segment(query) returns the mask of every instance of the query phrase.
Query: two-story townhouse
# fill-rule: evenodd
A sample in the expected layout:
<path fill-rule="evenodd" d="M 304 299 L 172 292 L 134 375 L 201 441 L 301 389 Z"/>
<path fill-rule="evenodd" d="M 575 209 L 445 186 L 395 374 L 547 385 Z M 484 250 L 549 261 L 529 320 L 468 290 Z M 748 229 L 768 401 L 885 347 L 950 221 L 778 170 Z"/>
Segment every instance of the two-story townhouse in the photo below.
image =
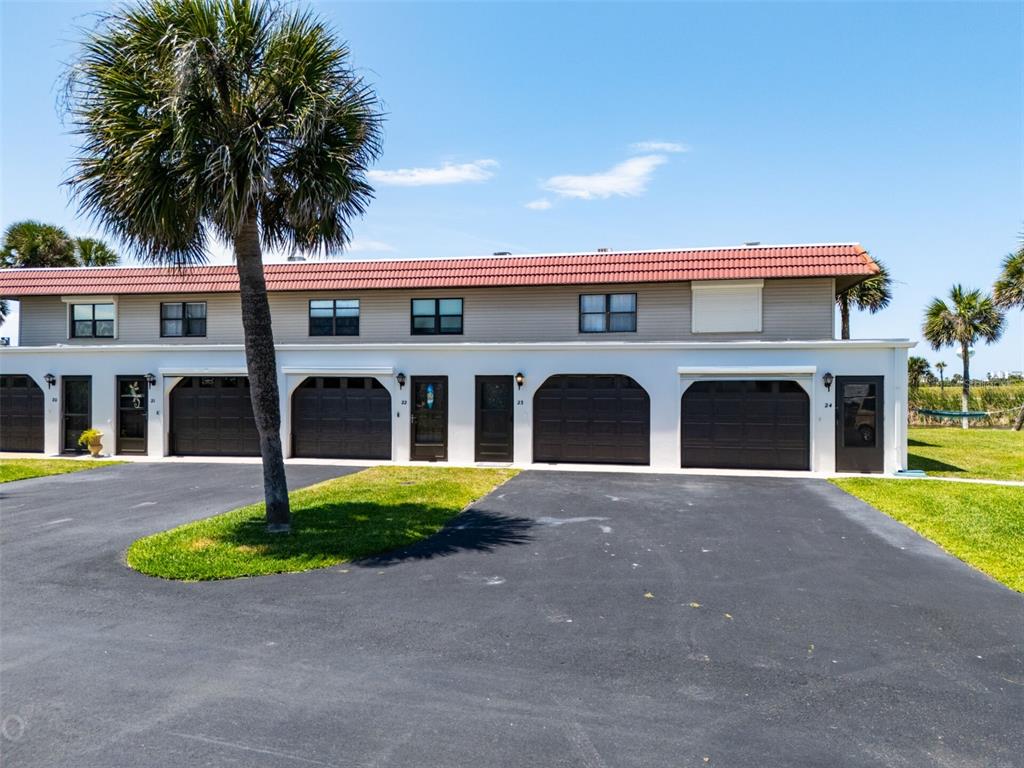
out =
<path fill-rule="evenodd" d="M 895 472 L 906 465 L 907 340 L 835 340 L 835 292 L 876 273 L 878 267 L 857 243 L 589 253 L 432 260 L 299 262 L 266 265 L 281 394 L 282 436 L 287 456 L 368 460 L 639 465 L 660 469 L 701 468 Z M 209 266 L 179 270 L 153 267 L 7 270 L 0 273 L 0 296 L 20 301 L 20 345 L 0 351 L 0 450 L 55 454 L 77 450 L 77 434 L 92 425 L 105 432 L 105 450 L 116 454 L 246 456 L 259 452 L 246 379 L 237 276 L 232 266 Z"/>

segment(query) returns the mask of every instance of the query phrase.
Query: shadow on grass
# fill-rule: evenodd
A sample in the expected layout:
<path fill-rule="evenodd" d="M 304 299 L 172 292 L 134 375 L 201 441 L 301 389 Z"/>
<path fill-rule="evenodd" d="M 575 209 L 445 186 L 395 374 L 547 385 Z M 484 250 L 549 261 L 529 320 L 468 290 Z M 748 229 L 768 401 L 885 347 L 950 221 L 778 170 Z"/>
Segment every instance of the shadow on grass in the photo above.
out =
<path fill-rule="evenodd" d="M 389 504 L 340 502 L 292 508 L 292 532 L 287 535 L 267 534 L 264 519 L 258 517 L 239 521 L 218 534 L 217 538 L 243 555 L 250 554 L 269 560 L 321 561 L 325 564 L 342 561 L 379 567 L 411 559 L 426 559 L 468 551 L 488 552 L 500 546 L 528 543 L 531 538 L 527 532 L 534 522 L 524 518 L 508 517 L 472 508 L 460 515 L 457 509 L 413 503 Z"/>
<path fill-rule="evenodd" d="M 909 447 L 939 447 L 938 445 L 914 439 L 908 439 L 907 443 Z"/>
<path fill-rule="evenodd" d="M 941 461 L 916 454 L 908 453 L 908 465 L 910 469 L 917 470 L 923 470 L 927 472 L 953 472 L 962 473 L 968 471 L 964 468 Z"/>
<path fill-rule="evenodd" d="M 438 533 L 424 540 L 400 549 L 355 561 L 353 565 L 365 567 L 381 567 L 395 565 L 408 560 L 425 560 L 469 551 L 488 553 L 499 547 L 522 545 L 530 542 L 534 538 L 529 532 L 536 522 L 527 518 L 511 517 L 472 508 L 453 519 Z"/>

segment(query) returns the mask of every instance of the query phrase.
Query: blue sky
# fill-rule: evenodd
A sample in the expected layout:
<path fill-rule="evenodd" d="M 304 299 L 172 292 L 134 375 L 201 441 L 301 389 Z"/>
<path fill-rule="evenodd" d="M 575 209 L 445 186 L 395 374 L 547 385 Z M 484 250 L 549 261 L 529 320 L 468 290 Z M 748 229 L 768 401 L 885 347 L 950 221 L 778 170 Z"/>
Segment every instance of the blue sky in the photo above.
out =
<path fill-rule="evenodd" d="M 354 63 L 375 86 L 388 111 L 384 152 L 374 175 L 378 198 L 357 225 L 353 258 L 464 256 L 508 249 L 512 252 L 725 245 L 754 240 L 771 243 L 859 241 L 889 265 L 897 282 L 893 306 L 876 316 L 854 316 L 855 337 L 919 337 L 921 311 L 930 297 L 946 293 L 954 282 L 988 288 L 1024 226 L 1022 5 L 1016 3 L 500 4 L 324 3 L 315 4 L 350 43 Z M 0 141 L 0 226 L 29 216 L 61 224 L 77 235 L 89 232 L 60 186 L 73 146 L 56 110 L 57 78 L 74 49 L 75 28 L 106 3 L 2 3 L 2 137 Z M 1014 312 L 1002 343 L 977 350 L 974 371 L 1024 369 L 1024 317 Z M 955 355 L 919 346 L 917 353 L 957 365 Z"/>

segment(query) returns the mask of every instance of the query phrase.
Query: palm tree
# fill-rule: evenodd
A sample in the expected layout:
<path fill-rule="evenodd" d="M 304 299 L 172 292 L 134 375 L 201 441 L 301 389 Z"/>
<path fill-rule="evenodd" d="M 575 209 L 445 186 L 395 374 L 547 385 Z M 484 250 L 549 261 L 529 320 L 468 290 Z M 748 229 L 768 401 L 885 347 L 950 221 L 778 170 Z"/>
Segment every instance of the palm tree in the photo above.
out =
<path fill-rule="evenodd" d="M 919 389 L 922 378 L 926 377 L 930 372 L 930 366 L 928 362 L 925 358 L 917 356 L 910 356 L 908 359 L 908 378 L 911 389 Z"/>
<path fill-rule="evenodd" d="M 1014 253 L 1008 254 L 1003 261 L 1001 273 L 994 286 L 994 296 L 996 304 L 1001 307 L 1007 309 L 1017 308 L 1024 309 L 1024 244 Z M 1014 431 L 1020 431 L 1024 425 L 1024 403 L 1018 411 L 1013 426 Z"/>
<path fill-rule="evenodd" d="M 113 266 L 119 263 L 119 256 L 105 244 L 102 240 L 84 237 L 75 239 L 75 244 L 78 261 L 83 266 Z"/>
<path fill-rule="evenodd" d="M 943 361 L 939 361 L 934 364 L 934 368 L 938 371 L 939 375 L 940 383 L 940 394 L 944 395 L 944 371 L 947 367 L 947 363 Z"/>
<path fill-rule="evenodd" d="M 878 273 L 844 290 L 837 292 L 836 303 L 840 307 L 841 323 L 841 339 L 850 339 L 850 311 L 852 305 L 863 311 L 868 311 L 873 314 L 888 306 L 892 299 L 891 288 L 891 278 L 886 268 L 882 262 L 876 259 L 875 262 L 880 269 Z"/>
<path fill-rule="evenodd" d="M 65 230 L 60 227 L 31 220 L 27 220 L 13 223 L 5 230 L 0 251 L 0 268 L 49 267 L 72 267 L 77 265 L 74 242 Z"/>
<path fill-rule="evenodd" d="M 994 298 L 997 305 L 1005 309 L 1017 308 L 1024 309 L 1024 244 L 1014 253 L 1008 254 L 1003 260 L 1001 273 L 994 286 Z"/>
<path fill-rule="evenodd" d="M 950 294 L 950 304 L 939 298 L 933 299 L 926 310 L 922 334 L 936 351 L 946 346 L 959 346 L 963 367 L 961 410 L 965 413 L 969 408 L 970 385 L 970 373 L 969 366 L 972 347 L 979 339 L 989 343 L 997 342 L 1003 331 L 1005 318 L 1002 312 L 995 304 L 991 296 L 984 294 L 979 290 L 966 290 L 960 285 L 954 285 Z M 967 416 L 962 416 L 962 428 L 967 429 L 969 425 Z"/>
<path fill-rule="evenodd" d="M 184 266 L 203 262 L 210 237 L 231 244 L 239 277 L 246 360 L 263 464 L 268 532 L 289 531 L 290 515 L 281 442 L 276 357 L 262 259 L 264 247 L 310 253 L 337 253 L 349 243 L 351 218 L 363 213 L 373 195 L 365 173 L 380 151 L 382 113 L 374 92 L 351 70 L 348 47 L 311 12 L 288 9 L 270 0 L 153 0 L 124 7 L 100 20 L 97 30 L 87 33 L 78 58 L 67 73 L 67 108 L 83 141 L 68 182 L 82 208 L 146 262 Z"/>

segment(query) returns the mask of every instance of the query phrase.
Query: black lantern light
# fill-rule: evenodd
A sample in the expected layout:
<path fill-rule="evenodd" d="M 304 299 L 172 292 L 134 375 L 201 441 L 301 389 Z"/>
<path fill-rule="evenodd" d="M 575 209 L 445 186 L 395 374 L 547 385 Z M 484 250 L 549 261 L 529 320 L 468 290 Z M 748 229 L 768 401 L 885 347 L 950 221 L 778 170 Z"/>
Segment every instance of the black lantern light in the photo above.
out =
<path fill-rule="evenodd" d="M 834 378 L 832 372 L 826 372 L 822 378 L 824 385 L 827 391 L 830 391 Z"/>
<path fill-rule="evenodd" d="M 151 373 L 147 373 L 145 377 L 147 382 L 150 387 L 155 386 L 157 380 L 155 375 Z"/>
<path fill-rule="evenodd" d="M 44 380 L 48 387 L 51 388 L 55 385 L 56 381 L 56 377 L 51 373 L 44 374 Z"/>
<path fill-rule="evenodd" d="M 402 371 L 396 375 L 396 380 L 399 385 L 400 389 L 405 387 L 406 380 L 406 376 Z"/>
<path fill-rule="evenodd" d="M 520 390 L 522 388 L 525 382 L 525 375 L 521 372 L 516 372 L 514 379 L 517 386 Z"/>

